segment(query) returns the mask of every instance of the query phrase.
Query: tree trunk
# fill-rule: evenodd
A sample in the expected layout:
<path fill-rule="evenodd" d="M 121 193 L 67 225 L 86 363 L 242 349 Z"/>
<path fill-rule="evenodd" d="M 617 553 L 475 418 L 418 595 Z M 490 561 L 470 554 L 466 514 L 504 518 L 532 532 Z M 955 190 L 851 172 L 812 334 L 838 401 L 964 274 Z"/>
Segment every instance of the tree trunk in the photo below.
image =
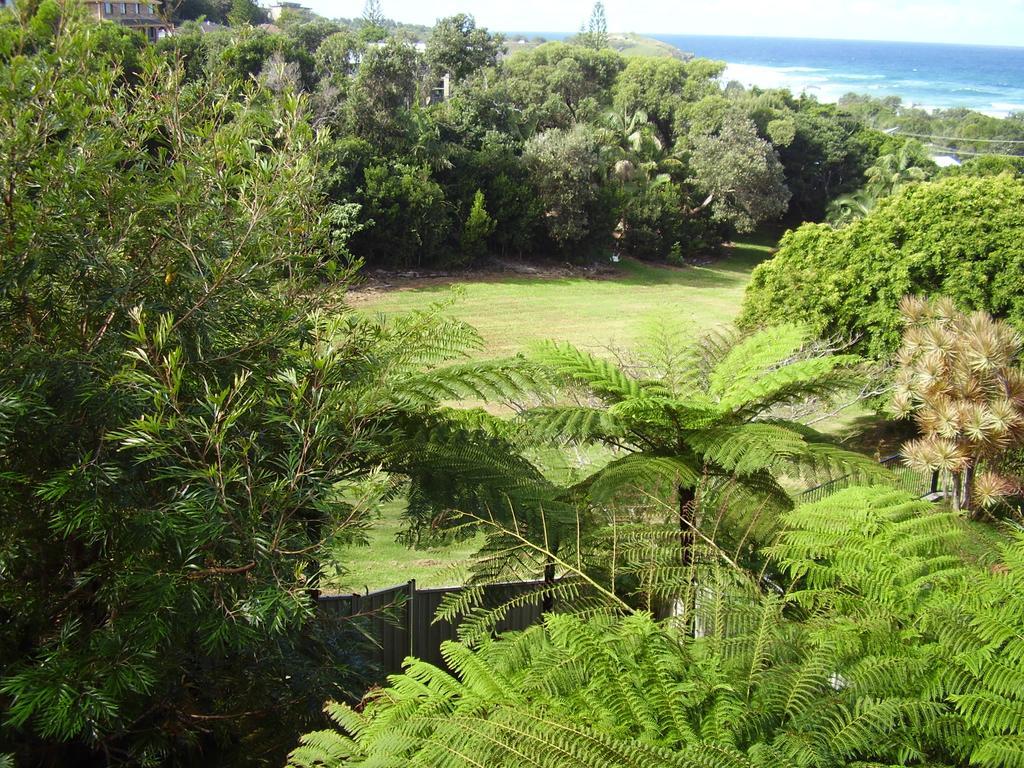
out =
<path fill-rule="evenodd" d="M 684 594 L 680 597 L 682 624 L 685 632 L 691 635 L 694 624 L 696 585 L 692 568 L 693 568 L 696 541 L 695 520 L 696 489 L 678 486 L 677 490 L 679 535 L 680 539 L 680 561 L 685 581 Z"/>
<path fill-rule="evenodd" d="M 973 489 L 976 470 L 974 464 L 968 466 L 964 473 L 963 489 L 962 496 L 962 508 L 971 513 L 973 518 L 973 497 L 974 493 Z"/>
<path fill-rule="evenodd" d="M 541 610 L 543 615 L 552 612 L 554 607 L 554 597 L 551 592 L 551 588 L 554 584 L 556 575 L 555 564 L 551 558 L 547 556 L 545 562 L 543 576 L 545 591 L 543 597 Z"/>

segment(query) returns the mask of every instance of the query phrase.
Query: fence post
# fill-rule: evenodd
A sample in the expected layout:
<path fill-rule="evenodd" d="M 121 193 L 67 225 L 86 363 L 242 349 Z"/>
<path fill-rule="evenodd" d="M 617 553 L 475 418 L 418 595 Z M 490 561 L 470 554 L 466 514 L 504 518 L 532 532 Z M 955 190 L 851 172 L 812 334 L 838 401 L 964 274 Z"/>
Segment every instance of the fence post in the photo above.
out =
<path fill-rule="evenodd" d="M 415 639 L 414 635 L 415 631 L 415 620 L 414 605 L 416 597 L 416 579 L 410 579 L 407 586 L 408 590 L 408 594 L 406 616 L 406 623 L 409 647 L 407 656 L 415 656 Z"/>

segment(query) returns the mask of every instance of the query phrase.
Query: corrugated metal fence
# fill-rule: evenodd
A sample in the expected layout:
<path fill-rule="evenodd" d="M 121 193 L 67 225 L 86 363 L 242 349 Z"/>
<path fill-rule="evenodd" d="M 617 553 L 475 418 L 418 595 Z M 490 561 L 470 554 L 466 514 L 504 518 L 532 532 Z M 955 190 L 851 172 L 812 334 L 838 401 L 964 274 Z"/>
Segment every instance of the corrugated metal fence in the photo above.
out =
<path fill-rule="evenodd" d="M 364 594 L 336 595 L 320 595 L 319 608 L 323 616 L 350 619 L 359 624 L 377 652 L 377 660 L 384 675 L 401 672 L 403 660 L 410 655 L 443 667 L 444 661 L 439 650 L 443 641 L 457 639 L 457 625 L 446 621 L 433 622 L 436 613 L 446 595 L 462 592 L 465 587 L 452 587 L 419 589 L 414 580 L 404 584 Z M 537 622 L 541 616 L 541 597 L 510 608 L 496 628 L 500 631 L 522 630 Z M 492 584 L 484 587 L 484 604 L 496 606 L 543 586 L 543 581 Z"/>
<path fill-rule="evenodd" d="M 896 487 L 922 497 L 937 493 L 940 489 L 940 473 L 924 473 L 906 466 L 899 455 L 893 455 L 881 459 L 879 463 L 889 469 L 896 478 Z M 834 492 L 850 485 L 851 478 L 847 475 L 832 480 L 802 492 L 798 498 L 801 503 L 815 502 Z"/>

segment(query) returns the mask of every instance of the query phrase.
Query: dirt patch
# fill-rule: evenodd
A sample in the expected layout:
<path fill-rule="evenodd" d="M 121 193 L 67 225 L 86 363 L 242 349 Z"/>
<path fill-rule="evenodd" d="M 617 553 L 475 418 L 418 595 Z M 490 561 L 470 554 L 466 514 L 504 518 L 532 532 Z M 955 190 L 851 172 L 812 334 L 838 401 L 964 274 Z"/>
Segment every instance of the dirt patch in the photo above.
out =
<path fill-rule="evenodd" d="M 499 282 L 515 278 L 526 278 L 542 280 L 573 279 L 608 280 L 622 277 L 621 263 L 612 261 L 579 265 L 562 262 L 532 261 L 528 262 L 499 259 L 491 259 L 483 264 L 467 269 L 445 270 L 414 269 L 404 270 L 362 270 L 358 283 L 349 288 L 347 295 L 352 303 L 370 300 L 377 294 L 395 291 L 424 289 L 464 282 L 480 283 Z M 662 263 L 644 262 L 623 258 L 622 262 L 630 262 L 672 271 L 712 265 L 721 257 L 702 256 L 689 259 L 681 267 Z"/>

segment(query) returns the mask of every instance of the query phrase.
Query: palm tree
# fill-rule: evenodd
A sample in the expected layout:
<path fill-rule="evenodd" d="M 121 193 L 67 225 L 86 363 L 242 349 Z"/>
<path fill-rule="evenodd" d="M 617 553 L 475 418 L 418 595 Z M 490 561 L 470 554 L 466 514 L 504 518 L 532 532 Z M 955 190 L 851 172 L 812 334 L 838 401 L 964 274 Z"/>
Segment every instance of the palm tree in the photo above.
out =
<path fill-rule="evenodd" d="M 928 171 L 914 164 L 916 160 L 911 151 L 912 144 L 908 142 L 903 144 L 897 152 L 880 156 L 876 161 L 865 173 L 867 182 L 866 189 L 877 199 L 891 195 L 901 187 L 912 182 L 922 181 L 928 178 Z"/>
<path fill-rule="evenodd" d="M 865 173 L 866 185 L 855 192 L 838 197 L 828 206 L 827 219 L 836 228 L 847 225 L 868 215 L 882 198 L 892 195 L 902 187 L 914 182 L 923 181 L 929 177 L 929 171 L 914 164 L 916 160 L 912 148 L 921 146 L 915 143 L 905 142 L 897 152 L 879 156 L 874 163 Z"/>
<path fill-rule="evenodd" d="M 549 343 L 539 350 L 537 361 L 561 379 L 567 391 L 582 393 L 582 402 L 538 407 L 527 411 L 523 417 L 532 435 L 553 442 L 608 446 L 616 457 L 578 485 L 594 503 L 602 503 L 624 489 L 674 498 L 681 568 L 691 574 L 707 495 L 727 485 L 733 495 L 732 519 L 758 506 L 782 511 L 792 503 L 780 480 L 784 477 L 814 480 L 837 473 L 877 477 L 878 466 L 867 457 L 838 448 L 812 429 L 784 418 L 783 409 L 811 398 L 830 398 L 850 389 L 857 377 L 858 357 L 823 352 L 811 344 L 805 329 L 790 325 L 759 331 L 746 336 L 719 333 L 682 345 L 671 332 L 661 334 L 661 344 L 636 367 L 621 366 L 567 344 Z M 693 600 L 693 577 L 689 575 L 687 605 Z"/>
<path fill-rule="evenodd" d="M 681 169 L 682 165 L 672 152 L 668 151 L 654 124 L 650 120 L 647 112 L 641 109 L 631 113 L 626 110 L 613 110 L 605 118 L 606 131 L 610 137 L 611 162 L 616 178 L 625 184 L 635 181 L 639 183 L 663 183 L 670 180 L 672 172 Z"/>
<path fill-rule="evenodd" d="M 879 199 L 868 189 L 861 189 L 849 194 L 840 196 L 829 204 L 827 212 L 827 220 L 834 228 L 839 228 L 865 217 L 873 210 Z"/>

